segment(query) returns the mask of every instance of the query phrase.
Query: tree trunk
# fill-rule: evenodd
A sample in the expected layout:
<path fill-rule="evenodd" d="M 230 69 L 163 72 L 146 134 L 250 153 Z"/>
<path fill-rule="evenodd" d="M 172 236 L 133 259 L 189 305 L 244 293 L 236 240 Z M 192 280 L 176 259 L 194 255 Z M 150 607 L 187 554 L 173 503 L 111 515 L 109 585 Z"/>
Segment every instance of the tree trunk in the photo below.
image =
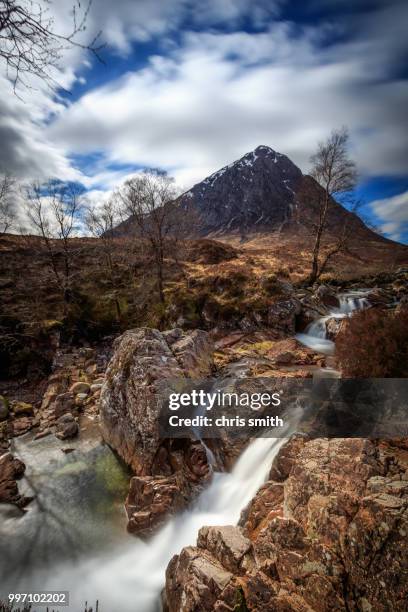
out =
<path fill-rule="evenodd" d="M 319 221 L 317 229 L 316 234 L 315 242 L 313 250 L 312 267 L 310 275 L 308 280 L 309 284 L 313 284 L 319 276 L 319 256 L 320 252 L 321 240 L 325 225 L 326 221 L 327 214 L 330 196 L 326 189 L 323 205 L 324 206 L 320 205 L 319 210 Z"/>

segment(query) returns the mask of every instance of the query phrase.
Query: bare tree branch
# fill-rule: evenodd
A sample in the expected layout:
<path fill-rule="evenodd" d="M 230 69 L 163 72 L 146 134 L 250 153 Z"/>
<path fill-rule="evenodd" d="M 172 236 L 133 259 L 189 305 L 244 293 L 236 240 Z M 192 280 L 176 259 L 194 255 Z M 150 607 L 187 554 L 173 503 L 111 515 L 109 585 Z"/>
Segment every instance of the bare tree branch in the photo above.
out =
<path fill-rule="evenodd" d="M 16 181 L 14 177 L 8 173 L 0 174 L 0 235 L 4 234 L 15 226 L 17 217 L 14 200 Z"/>
<path fill-rule="evenodd" d="M 41 238 L 40 244 L 47 254 L 50 267 L 53 273 L 55 281 L 63 295 L 64 307 L 70 302 L 72 278 L 73 274 L 73 260 L 77 254 L 71 240 L 76 230 L 83 208 L 83 191 L 77 184 L 65 183 L 58 181 L 50 181 L 45 185 L 34 183 L 26 189 L 25 207 L 27 216 L 33 228 Z"/>
<path fill-rule="evenodd" d="M 173 179 L 163 172 L 158 170 L 149 170 L 127 181 L 117 192 L 117 196 L 122 205 L 123 213 L 131 219 L 142 238 L 146 240 L 156 271 L 157 285 L 160 302 L 165 304 L 164 283 L 165 259 L 170 257 L 173 261 L 177 261 L 178 244 L 181 238 L 186 235 L 186 225 L 187 213 L 178 206 L 175 200 L 177 195 Z"/>
<path fill-rule="evenodd" d="M 122 319 L 122 310 L 119 298 L 119 277 L 114 254 L 118 251 L 115 248 L 115 228 L 119 224 L 121 217 L 117 204 L 113 197 L 100 206 L 88 206 L 85 217 L 85 222 L 87 227 L 92 235 L 97 238 L 102 246 L 105 262 L 105 267 L 111 284 L 113 288 L 116 313 L 118 323 L 120 324 Z"/>
<path fill-rule="evenodd" d="M 15 95 L 18 86 L 30 88 L 27 76 L 35 76 L 53 89 L 61 87 L 52 75 L 52 69 L 58 69 L 65 50 L 74 47 L 90 51 L 99 61 L 102 61 L 100 53 L 104 45 L 99 42 L 101 33 L 100 31 L 89 44 L 79 43 L 78 36 L 86 30 L 86 24 L 92 4 L 92 0 L 88 1 L 83 9 L 79 0 L 72 6 L 72 28 L 69 33 L 63 34 L 56 31 L 54 21 L 50 13 L 51 0 L 46 0 L 42 3 L 34 0 L 0 0 L 0 58 L 5 64 L 7 77 L 11 81 Z M 48 5 L 44 9 L 44 2 Z"/>
<path fill-rule="evenodd" d="M 326 226 L 330 204 L 334 195 L 350 191 L 354 187 L 356 179 L 355 163 L 349 158 L 347 148 L 349 136 L 347 129 L 344 127 L 333 131 L 327 140 L 318 144 L 317 150 L 310 160 L 312 164 L 311 175 L 322 188 L 318 195 L 318 221 L 316 227 L 315 240 L 312 259 L 312 267 L 308 282 L 313 283 L 323 273 L 319 261 L 322 239 Z M 323 265 L 326 269 L 329 260 L 343 247 L 345 238 L 341 237 L 331 254 L 323 260 Z M 343 234 L 347 234 L 345 227 Z"/>

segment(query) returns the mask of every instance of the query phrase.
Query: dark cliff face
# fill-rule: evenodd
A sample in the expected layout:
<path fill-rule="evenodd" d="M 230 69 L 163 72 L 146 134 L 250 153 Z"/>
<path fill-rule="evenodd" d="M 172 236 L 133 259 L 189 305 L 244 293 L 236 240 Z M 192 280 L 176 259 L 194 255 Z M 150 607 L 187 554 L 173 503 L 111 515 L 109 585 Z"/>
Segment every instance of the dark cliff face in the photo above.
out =
<path fill-rule="evenodd" d="M 193 205 L 200 217 L 200 233 L 223 232 L 239 231 L 243 233 L 269 228 L 277 229 L 289 219 L 292 213 L 295 199 L 295 194 L 302 180 L 302 172 L 289 158 L 265 146 L 260 146 L 239 160 L 219 170 L 181 196 L 182 205 L 188 208 Z"/>

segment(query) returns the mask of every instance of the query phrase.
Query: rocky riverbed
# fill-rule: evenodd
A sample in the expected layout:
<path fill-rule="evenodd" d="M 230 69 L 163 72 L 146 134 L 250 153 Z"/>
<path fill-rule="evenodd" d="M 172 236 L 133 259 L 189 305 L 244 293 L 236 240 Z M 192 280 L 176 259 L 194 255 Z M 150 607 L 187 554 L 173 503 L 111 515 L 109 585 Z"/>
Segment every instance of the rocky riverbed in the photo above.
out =
<path fill-rule="evenodd" d="M 366 440 L 311 440 L 297 436 L 281 447 L 266 446 L 257 460 L 254 446 L 222 439 L 208 446 L 198 439 L 166 440 L 159 438 L 157 398 L 170 379 L 227 376 L 311 377 L 323 371 L 327 376 L 336 366 L 335 357 L 300 343 L 294 336 L 305 331 L 316 319 L 324 320 L 324 336 L 332 342 L 344 321 L 329 314 L 341 306 L 341 295 L 364 291 L 366 307 L 398 310 L 407 307 L 407 270 L 346 286 L 287 287 L 288 298 L 272 305 L 266 321 L 250 320 L 232 330 L 186 331 L 177 328 L 163 332 L 144 327 L 126 332 L 107 347 L 58 348 L 50 377 L 34 392 L 10 382 L 3 384 L 0 402 L 0 499 L 3 503 L 5 546 L 15 551 L 7 565 L 8 576 L 23 563 L 15 548 L 32 541 L 44 516 L 52 515 L 52 529 L 42 531 L 36 546 L 39 563 L 28 562 L 27 577 L 35 584 L 47 574 L 48 559 L 53 559 L 70 589 L 80 580 L 78 571 L 87 576 L 87 583 L 78 592 L 75 605 L 81 605 L 82 597 L 107 601 L 106 612 L 115 607 L 111 591 L 123 584 L 122 609 L 132 611 L 137 600 L 140 612 L 155 611 L 163 585 L 163 608 L 169 612 L 201 610 L 317 610 L 358 610 L 369 611 L 406 610 L 408 570 L 403 552 L 406 545 L 408 492 L 408 449 L 405 439 L 383 443 Z M 66 557 L 61 532 L 69 543 L 69 550 L 81 549 L 79 566 Z M 239 456 L 251 465 L 251 474 L 245 476 Z M 145 572 L 151 572 L 151 581 L 136 565 L 145 557 Z M 49 589 L 56 586 L 54 577 L 46 576 Z M 125 536 L 125 523 L 134 536 Z M 223 496 L 231 484 L 231 498 Z M 70 504 L 63 500 L 69 492 Z"/>

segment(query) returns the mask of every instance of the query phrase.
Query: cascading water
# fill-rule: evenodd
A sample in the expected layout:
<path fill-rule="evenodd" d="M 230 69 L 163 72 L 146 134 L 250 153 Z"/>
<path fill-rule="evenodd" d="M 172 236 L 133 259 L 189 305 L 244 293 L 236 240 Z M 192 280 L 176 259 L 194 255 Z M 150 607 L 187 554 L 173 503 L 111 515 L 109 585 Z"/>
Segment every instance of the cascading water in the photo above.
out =
<path fill-rule="evenodd" d="M 90 485 L 95 479 L 81 478 L 75 486 L 76 496 L 74 520 L 68 527 L 73 530 L 77 529 L 89 550 L 75 559 L 60 552 L 50 562 L 39 567 L 36 563 L 36 551 L 34 547 L 30 562 L 22 569 L 19 581 L 7 582 L 3 580 L 0 589 L 1 596 L 18 589 L 25 591 L 66 590 L 70 591 L 70 610 L 77 612 L 82 609 L 85 601 L 91 602 L 99 599 L 99 612 L 110 612 L 115 609 L 124 612 L 155 612 L 160 609 L 160 593 L 164 583 L 166 568 L 171 558 L 187 545 L 195 545 L 198 531 L 203 525 L 219 525 L 236 524 L 242 510 L 253 497 L 266 478 L 273 460 L 286 438 L 259 438 L 252 442 L 242 454 L 231 473 L 214 473 L 211 484 L 200 496 L 190 509 L 173 518 L 148 542 L 133 538 L 118 537 L 115 541 L 107 523 L 105 533 L 96 528 L 99 518 L 94 512 L 94 504 L 101 509 L 100 488 L 93 492 Z M 298 340 L 317 351 L 330 354 L 334 351 L 334 343 L 326 338 L 326 321 L 331 318 L 342 318 L 350 315 L 354 310 L 367 307 L 368 303 L 365 290 L 339 295 L 339 307 L 333 308 L 329 314 L 312 322 L 304 333 L 296 336 Z M 65 477 L 54 481 L 52 510 L 55 521 L 65 517 L 67 512 L 67 482 Z M 61 469 L 63 475 L 81 474 L 88 463 L 88 456 L 73 454 L 69 455 Z M 18 529 L 18 519 L 9 517 L 7 531 Z M 39 551 L 44 543 L 40 539 L 49 536 L 42 532 L 36 544 Z M 214 464 L 212 453 L 207 448 L 207 457 L 210 464 Z M 85 512 L 83 526 L 77 509 L 81 512 Z M 86 502 L 81 508 L 81 494 Z M 72 534 L 67 533 L 67 547 Z M 32 457 L 27 457 L 27 465 L 31 463 Z M 38 441 L 41 446 L 50 442 Z M 54 546 L 51 539 L 46 546 Z M 292 417 L 292 426 L 297 426 Z M 93 453 L 100 453 L 97 448 Z"/>
<path fill-rule="evenodd" d="M 328 315 L 318 318 L 308 325 L 304 333 L 298 333 L 295 338 L 303 344 L 317 352 L 329 355 L 333 355 L 335 347 L 334 342 L 327 338 L 327 334 L 326 323 L 331 319 L 341 319 L 350 316 L 356 310 L 367 308 L 369 304 L 367 297 L 368 290 L 359 290 L 338 295 L 339 307 L 333 307 Z"/>
<path fill-rule="evenodd" d="M 160 593 L 164 583 L 166 567 L 171 558 L 187 545 L 195 545 L 198 531 L 203 525 L 228 525 L 237 523 L 242 509 L 247 505 L 266 478 L 273 460 L 286 438 L 258 438 L 245 449 L 231 473 L 215 473 L 211 484 L 200 496 L 192 508 L 172 519 L 157 535 L 147 542 L 132 538 L 126 543 L 112 548 L 110 552 L 73 563 L 60 563 L 23 581 L 24 590 L 70 590 L 70 609 L 77 612 L 82 609 L 84 602 L 99 600 L 99 611 L 106 612 L 117 610 L 124 612 L 153 612 L 160 609 Z"/>

